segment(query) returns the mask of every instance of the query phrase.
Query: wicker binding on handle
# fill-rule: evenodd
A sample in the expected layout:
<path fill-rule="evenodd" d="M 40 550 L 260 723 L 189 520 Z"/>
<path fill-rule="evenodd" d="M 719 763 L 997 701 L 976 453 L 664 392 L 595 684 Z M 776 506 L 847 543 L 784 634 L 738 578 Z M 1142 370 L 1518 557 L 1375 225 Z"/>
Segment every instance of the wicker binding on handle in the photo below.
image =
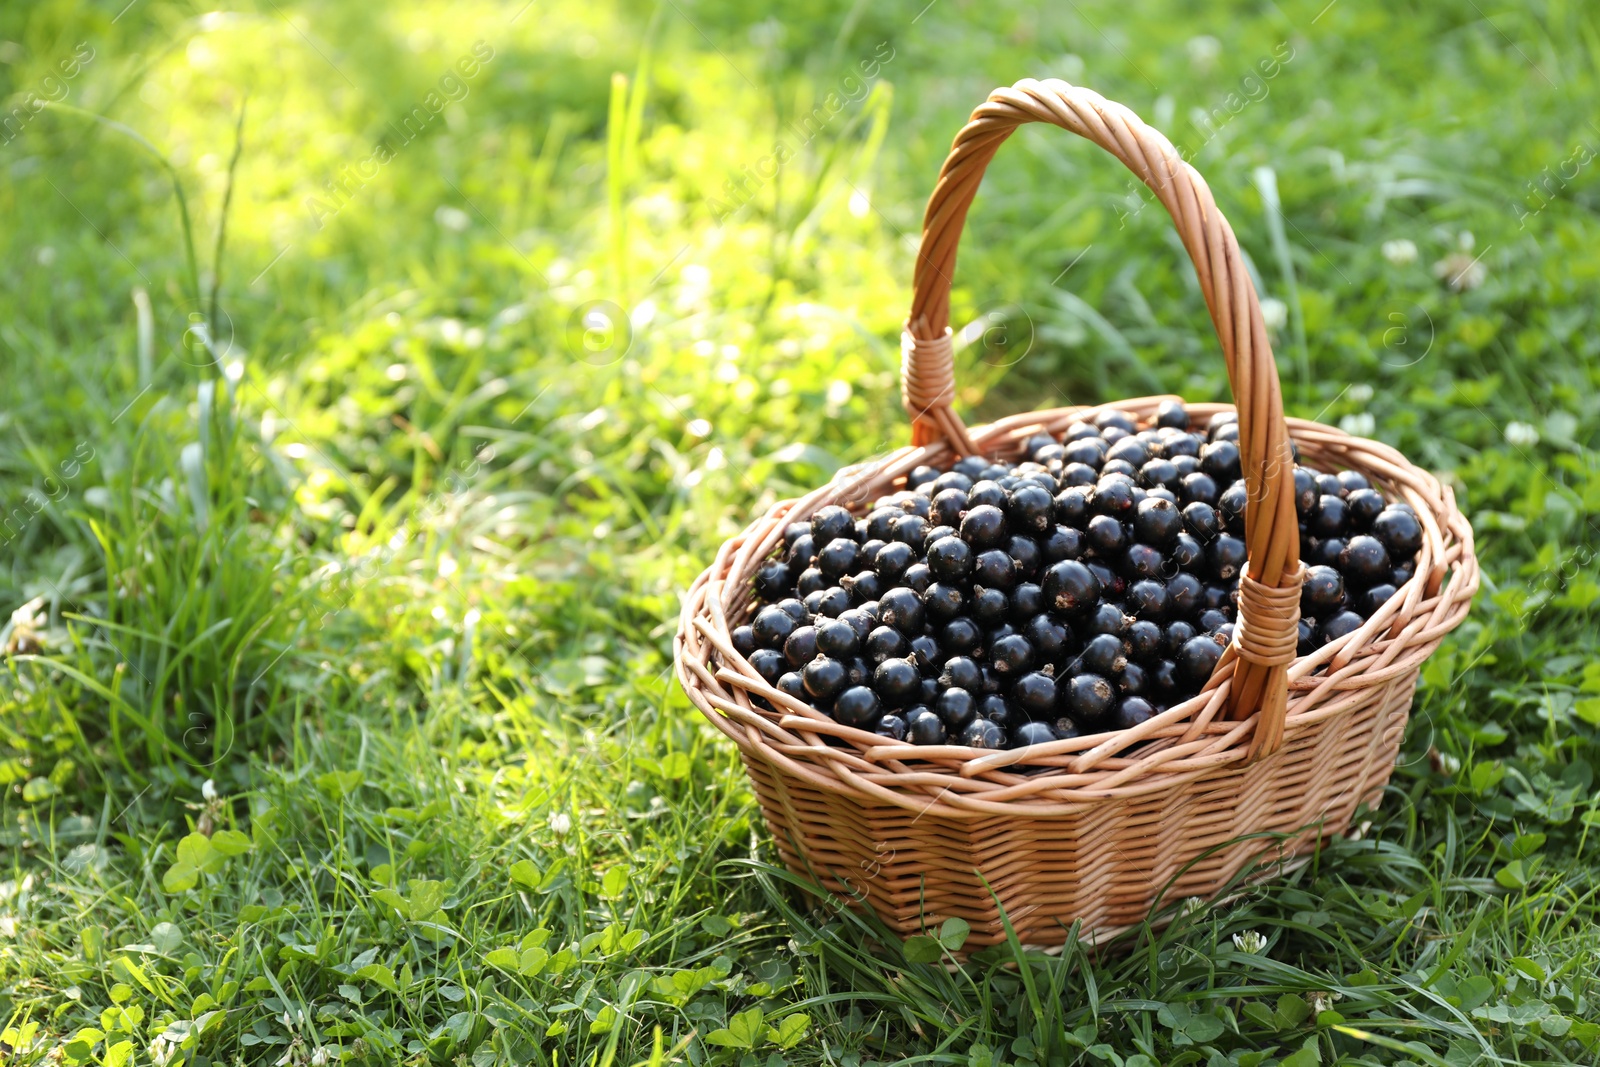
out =
<path fill-rule="evenodd" d="M 973 926 L 968 951 L 1007 939 L 1006 920 L 1026 945 L 1060 946 L 1079 919 L 1083 937 L 1097 941 L 1147 919 L 1159 924 L 1181 898 L 1223 894 L 1251 864 L 1296 862 L 1324 838 L 1345 832 L 1361 805 L 1376 805 L 1393 770 L 1421 665 L 1465 615 L 1480 581 L 1471 531 L 1449 488 L 1389 446 L 1313 422 L 1285 418 L 1259 308 L 1233 236 L 1202 181 L 1161 137 L 1120 106 L 1061 82 L 1025 81 L 995 92 L 958 136 L 929 205 L 903 354 L 902 393 L 913 422 L 913 445 L 838 473 L 832 482 L 799 498 L 778 502 L 722 547 L 685 595 L 674 651 L 677 676 L 688 697 L 739 750 L 779 856 L 790 870 L 866 908 L 902 937 L 960 916 Z M 1111 408 L 1148 422 L 1164 397 L 1034 411 L 968 429 L 956 416 L 947 300 L 960 228 L 987 161 L 1010 131 L 1025 121 L 1049 121 L 1096 141 L 1146 181 L 1169 210 L 1196 265 L 1239 402 L 1242 452 L 1250 459 L 1249 565 L 1240 589 L 1244 636 L 1221 660 L 1206 691 L 1129 730 L 1061 740 L 1017 750 L 983 751 L 958 745 L 916 746 L 845 726 L 766 683 L 731 643 L 730 632 L 751 615 L 751 577 L 782 546 L 784 527 L 834 503 L 862 511 L 919 465 L 949 466 L 962 452 L 1014 457 L 1033 433 L 1060 435 L 1074 422 Z M 1410 503 L 1425 530 L 1414 576 L 1359 629 L 1305 657 L 1293 658 L 1293 621 L 1298 608 L 1298 528 L 1287 492 L 1290 434 L 1307 466 L 1361 471 L 1389 498 Z M 1229 406 L 1190 402 L 1189 412 L 1200 427 Z"/>
<path fill-rule="evenodd" d="M 913 443 L 925 445 L 941 438 L 963 453 L 977 450 L 951 406 L 954 396 L 953 339 L 949 324 L 949 300 L 958 244 L 970 205 L 992 157 L 1018 125 L 1047 122 L 1088 139 L 1116 157 L 1153 191 L 1171 216 L 1192 261 L 1226 359 L 1228 375 L 1238 407 L 1241 458 L 1250 500 L 1245 526 L 1250 571 L 1241 583 L 1238 626 L 1229 654 L 1240 658 L 1230 689 L 1229 718 L 1242 719 L 1260 710 L 1251 753 L 1267 755 L 1281 745 L 1287 702 L 1287 665 L 1294 660 L 1302 578 L 1290 454 L 1278 377 L 1257 296 L 1234 235 L 1202 177 L 1181 158 L 1168 139 L 1122 105 L 1065 82 L 1027 80 L 993 92 L 956 137 L 925 211 L 911 310 L 902 337 L 902 395 L 913 424 Z"/>

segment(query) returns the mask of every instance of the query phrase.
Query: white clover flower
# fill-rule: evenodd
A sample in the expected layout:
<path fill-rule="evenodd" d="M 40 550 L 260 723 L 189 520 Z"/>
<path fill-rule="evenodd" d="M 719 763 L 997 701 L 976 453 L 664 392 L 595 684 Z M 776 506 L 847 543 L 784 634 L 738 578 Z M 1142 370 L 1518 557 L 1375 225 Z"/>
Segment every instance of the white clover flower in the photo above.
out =
<path fill-rule="evenodd" d="M 1260 305 L 1265 326 L 1269 332 L 1277 332 L 1285 326 L 1288 320 L 1288 307 L 1284 302 L 1275 298 L 1268 297 L 1261 300 Z"/>
<path fill-rule="evenodd" d="M 1487 269 L 1481 260 L 1464 251 L 1450 254 L 1435 263 L 1433 269 L 1435 276 L 1443 280 L 1448 288 L 1457 293 L 1469 291 L 1482 286 L 1486 280 Z"/>
<path fill-rule="evenodd" d="M 1314 1012 L 1319 1014 L 1325 1011 L 1331 1010 L 1332 1004 L 1342 999 L 1342 995 L 1335 991 L 1320 990 L 1309 993 L 1309 1002 Z"/>
<path fill-rule="evenodd" d="M 1266 937 L 1258 931 L 1251 930 L 1231 935 L 1233 943 L 1239 951 L 1249 954 L 1259 954 L 1265 949 L 1267 941 Z"/>
<path fill-rule="evenodd" d="M 1347 390 L 1346 394 L 1353 403 L 1360 404 L 1365 404 L 1371 401 L 1375 394 L 1372 386 L 1366 383 L 1354 384 Z"/>
<path fill-rule="evenodd" d="M 332 1054 L 329 1048 L 324 1045 L 319 1045 L 314 1050 L 310 1058 L 310 1064 L 314 1067 L 323 1067 L 330 1062 Z"/>
<path fill-rule="evenodd" d="M 218 795 L 215 785 L 214 780 L 208 778 L 203 784 L 201 790 L 203 799 L 208 802 L 216 800 Z"/>
<path fill-rule="evenodd" d="M 548 824 L 551 831 L 558 837 L 566 836 L 571 830 L 572 821 L 569 815 L 563 812 L 551 813 Z"/>
<path fill-rule="evenodd" d="M 1180 916 L 1186 916 L 1199 911 L 1204 907 L 1204 903 L 1203 899 L 1197 896 L 1192 896 L 1187 898 L 1183 901 L 1179 911 Z"/>
<path fill-rule="evenodd" d="M 1413 241 L 1402 238 L 1386 241 L 1382 244 L 1381 248 L 1383 256 L 1392 266 L 1404 266 L 1415 262 L 1418 257 L 1418 249 Z"/>
<path fill-rule="evenodd" d="M 1374 416 L 1368 412 L 1359 412 L 1343 416 L 1339 422 L 1339 427 L 1346 432 L 1358 437 L 1370 437 L 1375 431 L 1376 426 Z"/>
<path fill-rule="evenodd" d="M 1531 424 L 1518 421 L 1511 421 L 1505 427 L 1504 434 L 1506 442 L 1515 447 L 1530 447 L 1538 444 L 1540 439 L 1539 430 Z"/>
<path fill-rule="evenodd" d="M 1210 69 L 1220 55 L 1222 48 L 1221 42 L 1215 37 L 1210 35 L 1199 35 L 1188 40 L 1185 46 L 1191 64 L 1202 71 Z"/>
<path fill-rule="evenodd" d="M 178 1044 L 169 1039 L 164 1033 L 152 1039 L 148 1047 L 148 1051 L 152 1062 L 157 1067 L 166 1067 L 175 1057 L 178 1051 Z"/>

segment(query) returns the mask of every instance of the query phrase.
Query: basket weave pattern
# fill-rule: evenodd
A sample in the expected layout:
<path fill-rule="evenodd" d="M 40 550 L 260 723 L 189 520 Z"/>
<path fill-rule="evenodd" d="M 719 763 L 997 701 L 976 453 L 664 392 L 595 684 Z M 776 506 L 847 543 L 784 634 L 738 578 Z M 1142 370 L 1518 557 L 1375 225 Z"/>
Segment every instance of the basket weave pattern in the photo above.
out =
<path fill-rule="evenodd" d="M 929 204 L 903 348 L 903 398 L 913 422 L 913 444 L 886 458 L 843 471 L 826 487 L 774 507 L 724 547 L 687 593 L 674 650 L 679 678 L 692 701 L 738 746 L 784 864 L 835 893 L 857 899 L 903 936 L 956 916 L 972 924 L 968 950 L 1003 941 L 1000 906 L 1025 944 L 1060 945 L 1074 919 L 1100 938 L 1145 919 L 1158 900 L 1213 896 L 1251 863 L 1302 856 L 1325 837 L 1345 832 L 1359 805 L 1376 805 L 1393 768 L 1422 663 L 1464 616 L 1479 582 L 1471 530 L 1448 488 L 1390 447 L 1315 423 L 1284 418 L 1277 378 L 1256 297 L 1234 238 L 1202 181 L 1163 138 L 1126 109 L 1064 82 L 1025 82 L 994 93 L 958 136 Z M 1129 730 L 1004 751 L 906 744 L 845 726 L 768 685 L 732 646 L 729 632 L 751 615 L 750 577 L 781 546 L 784 527 L 831 503 L 861 511 L 922 463 L 945 469 L 964 453 L 1015 457 L 1026 438 L 1114 408 L 1148 420 L 1163 397 L 1033 412 L 969 430 L 956 415 L 947 299 L 960 229 L 985 167 L 1004 137 L 1024 121 L 1049 121 L 1102 145 L 1148 183 L 1171 213 L 1195 265 L 1224 351 L 1236 399 L 1250 500 L 1246 536 L 1250 561 L 1236 636 L 1204 692 Z M 1411 503 L 1425 531 L 1414 577 L 1357 631 L 1297 660 L 1293 653 L 1301 573 L 1288 444 L 1291 436 L 1309 467 L 1359 470 L 1390 499 Z M 1190 404 L 1190 415 L 1202 426 L 1228 405 Z"/>

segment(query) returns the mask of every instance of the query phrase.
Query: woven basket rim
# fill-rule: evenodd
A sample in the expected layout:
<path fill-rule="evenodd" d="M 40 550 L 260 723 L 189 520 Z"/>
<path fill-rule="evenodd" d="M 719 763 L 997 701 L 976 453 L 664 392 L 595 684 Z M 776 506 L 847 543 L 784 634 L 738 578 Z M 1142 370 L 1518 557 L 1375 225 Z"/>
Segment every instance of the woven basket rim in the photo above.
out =
<path fill-rule="evenodd" d="M 774 690 L 732 647 L 729 633 L 751 606 L 747 580 L 779 539 L 783 526 L 831 502 L 861 508 L 919 464 L 953 458 L 949 445 L 911 446 L 840 470 L 828 483 L 803 497 L 778 502 L 728 542 L 686 595 L 674 648 L 676 672 L 686 692 L 706 717 L 751 757 L 774 763 L 830 790 L 942 813 L 999 814 L 1021 805 L 1044 812 L 1180 786 L 1223 765 L 1250 760 L 1259 713 L 1231 721 L 1224 714 L 1233 665 L 1227 655 L 1205 690 L 1130 731 L 1113 731 L 1016 750 L 991 751 L 952 745 L 919 748 L 836 723 L 823 712 Z M 1301 729 L 1348 709 L 1359 693 L 1416 667 L 1462 619 L 1480 581 L 1472 532 L 1449 487 L 1389 446 L 1311 420 L 1286 420 L 1308 466 L 1336 464 L 1368 474 L 1390 499 L 1403 499 L 1416 509 L 1426 532 L 1415 575 L 1363 627 L 1290 664 L 1285 743 Z M 1147 419 L 1169 395 L 1026 412 L 970 429 L 972 440 L 988 454 L 1003 455 L 1032 434 L 1113 409 Z M 1217 414 L 1235 410 L 1231 404 L 1187 403 L 1191 416 L 1203 427 Z M 751 695 L 762 696 L 782 711 L 766 711 L 751 704 Z M 1017 763 L 1040 769 L 1019 774 Z M 1328 691 L 1351 691 L 1343 701 Z"/>

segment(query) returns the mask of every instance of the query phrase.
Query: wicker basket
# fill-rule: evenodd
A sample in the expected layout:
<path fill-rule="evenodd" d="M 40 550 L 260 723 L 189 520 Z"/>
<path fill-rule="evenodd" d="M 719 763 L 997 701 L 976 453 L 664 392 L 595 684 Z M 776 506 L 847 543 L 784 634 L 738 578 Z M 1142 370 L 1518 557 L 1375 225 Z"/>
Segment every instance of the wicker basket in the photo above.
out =
<path fill-rule="evenodd" d="M 1283 415 L 1279 385 L 1258 301 L 1234 236 L 1203 181 L 1164 138 L 1126 108 L 1063 82 L 1026 80 L 994 92 L 958 134 L 927 208 L 903 350 L 903 400 L 913 423 L 912 445 L 881 460 L 844 470 L 827 487 L 777 505 L 724 547 L 687 594 L 675 646 L 678 676 L 691 700 L 738 746 L 782 860 L 791 870 L 870 910 L 904 936 L 958 916 L 972 925 L 967 951 L 1004 940 L 1001 908 L 1026 945 L 1060 946 L 1076 919 L 1085 938 L 1097 939 L 1170 912 L 1161 904 L 1219 895 L 1254 864 L 1292 862 L 1347 829 L 1359 805 L 1376 805 L 1392 772 L 1422 662 L 1463 618 L 1479 581 L 1470 528 L 1448 488 L 1386 445 Z M 1015 127 L 1034 120 L 1059 126 L 1095 142 L 1129 167 L 1168 209 L 1193 262 L 1228 365 L 1250 500 L 1237 631 L 1205 691 L 1136 728 L 1008 751 L 912 746 L 841 725 L 765 683 L 730 642 L 730 630 L 751 614 L 751 576 L 781 543 L 784 526 L 832 503 L 859 511 L 923 463 L 945 468 L 962 454 L 1016 456 L 1028 435 L 1055 432 L 1102 409 L 1065 408 L 1028 413 L 969 430 L 955 414 L 949 295 L 958 238 L 987 163 Z M 1390 498 L 1410 502 L 1426 531 L 1414 577 L 1357 631 L 1304 657 L 1295 658 L 1301 567 L 1289 437 L 1310 467 L 1359 470 Z M 1164 397 L 1106 404 L 1144 421 Z M 1190 413 L 1202 427 L 1226 406 L 1194 403 Z"/>

